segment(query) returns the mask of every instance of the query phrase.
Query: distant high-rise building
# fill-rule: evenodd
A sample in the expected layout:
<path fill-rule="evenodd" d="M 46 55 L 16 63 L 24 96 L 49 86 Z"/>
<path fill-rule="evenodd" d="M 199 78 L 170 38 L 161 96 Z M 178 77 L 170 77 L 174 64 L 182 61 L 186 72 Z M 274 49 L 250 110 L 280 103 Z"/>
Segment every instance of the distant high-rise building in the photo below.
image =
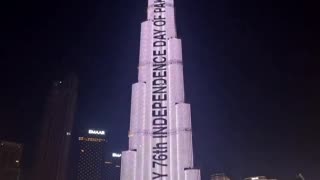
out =
<path fill-rule="evenodd" d="M 78 82 L 76 76 L 72 74 L 63 81 L 58 81 L 54 82 L 48 97 L 45 108 L 43 125 L 41 131 L 39 148 L 36 152 L 36 162 L 33 180 L 68 180 L 69 164 L 69 152 L 72 138 L 71 137 L 72 130 L 76 105 Z"/>
<path fill-rule="evenodd" d="M 78 138 L 79 142 L 79 155 L 77 175 L 77 180 L 106 180 L 106 172 L 107 174 L 106 167 L 105 155 L 106 153 L 106 143 L 107 141 L 106 136 L 106 132 L 103 130 L 89 130 L 84 133 Z"/>
<path fill-rule="evenodd" d="M 219 173 L 211 175 L 211 180 L 230 180 L 229 176 L 228 178 L 224 173 Z"/>
<path fill-rule="evenodd" d="M 254 177 L 250 177 L 243 179 L 246 180 L 278 180 L 276 179 L 270 179 L 265 176 L 258 176 Z"/>
<path fill-rule="evenodd" d="M 23 148 L 22 144 L 14 143 L 15 142 L 0 141 L 0 179 L 3 180 L 19 180 L 20 174 L 20 168 L 22 152 Z"/>
<path fill-rule="evenodd" d="M 118 180 L 120 179 L 121 161 L 121 155 L 120 153 L 110 152 L 108 153 L 107 154 L 105 164 L 107 180 Z"/>

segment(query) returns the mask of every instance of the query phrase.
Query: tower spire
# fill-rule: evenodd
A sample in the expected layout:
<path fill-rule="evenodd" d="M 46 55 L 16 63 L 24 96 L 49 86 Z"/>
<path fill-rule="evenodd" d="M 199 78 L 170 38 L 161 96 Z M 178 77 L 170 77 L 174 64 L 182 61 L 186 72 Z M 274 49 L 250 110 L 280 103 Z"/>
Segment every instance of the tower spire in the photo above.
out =
<path fill-rule="evenodd" d="M 193 168 L 193 157 L 192 136 L 190 104 L 185 103 L 181 40 L 177 38 L 176 31 L 174 7 L 173 0 L 148 0 L 148 10 L 147 20 L 141 24 L 140 54 L 139 65 L 138 82 L 132 86 L 131 113 L 129 139 L 129 151 L 123 152 L 122 159 L 121 180 L 200 180 L 200 171 Z"/>

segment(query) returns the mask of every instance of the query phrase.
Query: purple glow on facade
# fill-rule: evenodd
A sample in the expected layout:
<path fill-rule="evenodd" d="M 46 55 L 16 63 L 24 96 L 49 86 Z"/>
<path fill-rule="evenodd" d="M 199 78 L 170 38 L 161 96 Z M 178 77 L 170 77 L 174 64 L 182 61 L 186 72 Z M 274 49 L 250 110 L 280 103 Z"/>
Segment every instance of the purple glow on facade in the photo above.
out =
<path fill-rule="evenodd" d="M 193 169 L 193 155 L 192 136 L 190 104 L 185 103 L 181 40 L 177 38 L 175 25 L 174 4 L 173 0 L 148 0 L 148 20 L 141 24 L 140 56 L 138 82 L 132 86 L 132 97 L 129 139 L 129 150 L 122 153 L 121 180 L 200 180 L 200 170 Z"/>

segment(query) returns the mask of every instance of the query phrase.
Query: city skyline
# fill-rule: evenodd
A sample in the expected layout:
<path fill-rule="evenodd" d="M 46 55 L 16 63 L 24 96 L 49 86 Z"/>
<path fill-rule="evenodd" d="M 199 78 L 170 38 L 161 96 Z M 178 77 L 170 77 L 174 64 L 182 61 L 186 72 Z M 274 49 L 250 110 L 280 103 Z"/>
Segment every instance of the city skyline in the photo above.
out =
<path fill-rule="evenodd" d="M 209 178 L 213 172 L 225 172 L 232 180 L 259 175 L 285 180 L 289 180 L 301 172 L 306 179 L 317 180 L 320 165 L 319 158 L 320 146 L 318 142 L 320 135 L 317 129 L 320 115 L 318 111 L 319 97 L 318 44 L 316 40 L 319 32 L 316 4 L 290 1 L 255 1 L 251 0 L 235 1 L 215 1 L 201 0 L 197 2 L 188 0 L 175 2 L 178 34 L 183 39 L 184 69 L 186 102 L 192 104 L 192 119 L 195 166 L 201 170 L 202 178 Z M 45 98 L 53 80 L 58 80 L 69 72 L 76 72 L 80 79 L 79 108 L 76 113 L 76 121 L 80 129 L 91 127 L 100 127 L 111 132 L 110 142 L 117 152 L 127 149 L 128 118 L 130 114 L 131 84 L 136 82 L 137 66 L 139 55 L 140 28 L 139 23 L 145 19 L 146 1 L 68 1 L 47 1 L 33 0 L 17 3 L 9 0 L 4 8 L 2 41 L 4 53 L 1 53 L 1 66 L 0 139 L 23 143 L 26 160 L 21 164 L 26 168 L 32 166 L 32 153 L 35 146 L 36 132 L 40 127 Z"/>

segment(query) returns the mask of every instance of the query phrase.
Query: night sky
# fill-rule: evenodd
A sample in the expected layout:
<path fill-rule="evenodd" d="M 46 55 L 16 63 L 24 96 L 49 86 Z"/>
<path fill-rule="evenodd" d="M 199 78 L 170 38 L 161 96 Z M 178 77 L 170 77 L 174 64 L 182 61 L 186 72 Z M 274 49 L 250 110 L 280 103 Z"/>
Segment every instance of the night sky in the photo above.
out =
<path fill-rule="evenodd" d="M 272 0 L 265 1 L 249 0 L 176 0 L 176 17 L 179 38 L 183 39 L 184 70 L 187 102 L 192 104 L 193 135 L 195 166 L 202 169 L 202 180 L 208 180 L 211 173 L 225 172 L 234 180 L 249 176 L 264 175 L 282 180 L 292 180 L 296 173 L 302 172 L 307 180 L 319 180 L 320 164 L 320 133 L 319 129 L 320 107 L 319 63 L 320 53 L 318 4 L 306 1 Z M 60 79 L 70 72 L 76 72 L 80 80 L 79 98 L 76 119 L 77 126 L 81 128 L 106 128 L 109 134 L 110 142 L 115 151 L 127 150 L 131 93 L 131 84 L 137 82 L 137 69 L 139 53 L 140 23 L 146 19 L 147 0 L 124 1 L 96 0 L 31 0 L 29 1 L 8 1 L 1 4 L 0 103 L 0 139 L 10 140 L 24 143 L 26 151 L 25 168 L 31 166 L 29 162 L 40 125 L 45 101 L 51 82 Z"/>

